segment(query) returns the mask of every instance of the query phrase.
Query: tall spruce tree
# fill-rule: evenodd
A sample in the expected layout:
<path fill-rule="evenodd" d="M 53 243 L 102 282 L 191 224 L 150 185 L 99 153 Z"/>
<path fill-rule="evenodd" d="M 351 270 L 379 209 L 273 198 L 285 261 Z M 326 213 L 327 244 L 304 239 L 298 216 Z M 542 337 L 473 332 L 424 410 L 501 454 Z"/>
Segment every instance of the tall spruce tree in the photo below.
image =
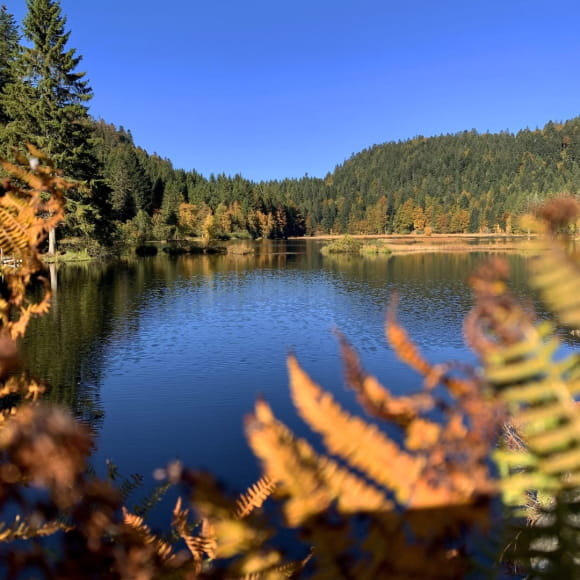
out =
<path fill-rule="evenodd" d="M 98 162 L 95 158 L 91 142 L 94 132 L 94 125 L 89 116 L 87 104 L 92 97 L 92 92 L 84 72 L 76 72 L 82 57 L 76 55 L 76 49 L 66 47 L 71 33 L 65 30 L 66 19 L 57 0 L 27 0 L 27 13 L 22 23 L 24 39 L 28 42 L 21 49 L 13 61 L 11 71 L 12 77 L 0 97 L 0 104 L 9 119 L 0 136 L 4 146 L 20 148 L 27 142 L 35 144 L 50 157 L 58 170 L 62 170 L 66 175 L 79 181 L 82 185 L 70 191 L 66 226 L 69 232 L 87 237 L 94 236 L 96 226 L 105 203 Z"/>
<path fill-rule="evenodd" d="M 19 46 L 19 32 L 14 17 L 8 11 L 5 5 L 0 6 L 0 95 L 5 87 L 12 82 L 13 78 L 12 74 L 13 62 L 18 52 Z M 4 125 L 8 122 L 9 118 L 5 112 L 3 106 L 0 106 L 0 124 Z"/>
<path fill-rule="evenodd" d="M 74 49 L 66 48 L 71 33 L 65 30 L 66 19 L 62 14 L 60 4 L 55 0 L 27 0 L 27 13 L 22 23 L 24 38 L 31 44 L 23 47 L 13 63 L 13 81 L 6 86 L 2 99 L 5 109 L 11 120 L 7 125 L 6 138 L 13 145 L 20 146 L 26 140 L 32 141 L 52 158 L 56 166 L 75 178 L 82 178 L 83 158 L 84 150 L 89 148 L 89 140 L 92 132 L 86 104 L 93 96 L 84 72 L 75 72 L 81 60 Z"/>

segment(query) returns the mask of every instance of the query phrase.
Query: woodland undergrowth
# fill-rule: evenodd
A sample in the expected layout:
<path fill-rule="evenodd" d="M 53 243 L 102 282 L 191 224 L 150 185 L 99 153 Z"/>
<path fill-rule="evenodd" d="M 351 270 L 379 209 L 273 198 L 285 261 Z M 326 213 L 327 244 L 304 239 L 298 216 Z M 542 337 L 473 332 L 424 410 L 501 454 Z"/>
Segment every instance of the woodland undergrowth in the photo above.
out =
<path fill-rule="evenodd" d="M 471 277 L 475 305 L 465 320 L 465 338 L 480 360 L 479 366 L 427 362 L 397 319 L 396 298 L 388 305 L 386 340 L 401 360 L 419 374 L 417 390 L 399 397 L 366 372 L 347 338 L 338 333 L 346 382 L 360 403 L 360 416 L 343 410 L 330 393 L 313 381 L 293 355 L 288 357 L 290 391 L 295 409 L 323 445 L 324 452 L 304 438 L 297 437 L 275 415 L 268 402 L 260 398 L 244 422 L 248 443 L 262 466 L 262 477 L 237 499 L 226 496 L 212 476 L 172 462 L 156 474 L 181 492 L 172 513 L 171 533 L 163 536 L 152 531 L 142 516 L 124 507 L 122 490 L 89 474 L 86 463 L 92 448 L 91 432 L 63 409 L 41 403 L 45 383 L 29 376 L 18 357 L 18 339 L 24 335 L 31 317 L 46 314 L 50 304 L 50 286 L 44 276 L 39 250 L 49 231 L 64 218 L 66 190 L 73 184 L 58 174 L 41 152 L 29 147 L 30 157 L 2 165 L 12 178 L 3 181 L 0 202 L 0 248 L 16 261 L 0 265 L 0 576 L 7 578 L 109 579 L 216 578 L 274 579 L 291 577 L 373 579 L 493 578 L 507 572 L 519 577 L 571 578 L 579 576 L 580 484 L 580 411 L 574 399 L 580 391 L 580 367 L 578 354 L 562 357 L 557 328 L 580 329 L 580 272 L 576 255 L 566 243 L 566 233 L 580 213 L 577 200 L 561 196 L 545 204 L 528 223 L 543 235 L 531 264 L 530 279 L 552 314 L 552 320 L 541 320 L 510 292 L 508 264 L 497 257 L 484 264 Z M 277 544 L 276 524 L 262 507 L 266 500 L 280 507 L 284 526 L 296 531 L 298 557 L 287 559 Z"/>

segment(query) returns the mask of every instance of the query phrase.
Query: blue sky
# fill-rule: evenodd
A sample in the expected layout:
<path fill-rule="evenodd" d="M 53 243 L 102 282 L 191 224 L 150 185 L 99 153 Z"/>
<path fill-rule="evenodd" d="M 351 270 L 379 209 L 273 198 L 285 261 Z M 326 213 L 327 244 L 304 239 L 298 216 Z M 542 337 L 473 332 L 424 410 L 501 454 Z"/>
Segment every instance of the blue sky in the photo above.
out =
<path fill-rule="evenodd" d="M 324 175 L 356 152 L 377 143 L 472 129 L 493 131 L 540 127 L 550 120 L 564 120 L 580 114 L 580 2 L 576 0 L 230 0 L 98 0 L 60 0 L 71 34 L 70 45 L 84 58 L 79 70 L 86 70 L 95 95 L 91 103 L 91 115 L 130 129 L 137 145 L 172 160 L 174 166 L 203 173 L 239 173 L 253 180 Z M 25 11 L 25 0 L 5 0 L 8 10 L 20 21 Z"/>

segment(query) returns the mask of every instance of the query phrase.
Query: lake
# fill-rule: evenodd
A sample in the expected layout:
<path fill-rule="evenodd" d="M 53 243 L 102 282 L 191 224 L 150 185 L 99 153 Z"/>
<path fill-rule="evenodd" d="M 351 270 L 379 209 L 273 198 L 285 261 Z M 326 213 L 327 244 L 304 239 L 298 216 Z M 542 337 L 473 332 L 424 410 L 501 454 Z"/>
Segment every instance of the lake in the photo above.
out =
<path fill-rule="evenodd" d="M 177 457 L 189 466 L 208 468 L 231 489 L 242 490 L 258 477 L 258 466 L 243 437 L 243 416 L 251 410 L 258 393 L 265 397 L 279 417 L 301 436 L 309 433 L 290 405 L 285 364 L 286 353 L 293 351 L 309 374 L 350 410 L 359 411 L 352 394 L 345 388 L 334 329 L 341 329 L 358 351 L 365 367 L 396 393 L 418 388 L 420 378 L 397 361 L 384 339 L 385 307 L 393 291 L 401 295 L 399 318 L 430 362 L 475 360 L 463 343 L 462 322 L 472 303 L 466 276 L 487 257 L 487 253 L 425 254 L 368 257 L 320 255 L 318 240 L 256 242 L 256 254 L 135 258 L 108 264 L 65 265 L 58 269 L 58 288 L 51 314 L 33 322 L 23 345 L 29 369 L 53 385 L 48 399 L 67 405 L 94 429 L 97 441 L 91 464 L 102 474 L 107 458 L 117 464 L 123 474 L 140 473 L 145 477 L 144 491 L 152 485 L 152 471 Z M 515 287 L 521 289 L 525 282 L 525 260 L 521 256 L 508 255 Z"/>

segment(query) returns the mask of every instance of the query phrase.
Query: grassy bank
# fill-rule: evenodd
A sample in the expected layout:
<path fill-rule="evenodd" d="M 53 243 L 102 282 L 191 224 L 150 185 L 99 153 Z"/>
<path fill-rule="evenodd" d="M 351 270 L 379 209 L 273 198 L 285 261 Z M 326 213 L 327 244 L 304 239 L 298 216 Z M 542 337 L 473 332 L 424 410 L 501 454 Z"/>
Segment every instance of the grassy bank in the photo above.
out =
<path fill-rule="evenodd" d="M 377 235 L 369 236 L 365 235 L 341 236 L 315 236 L 309 239 L 322 240 L 328 240 L 329 243 L 322 248 L 322 253 L 379 253 L 383 252 L 393 254 L 422 253 L 434 253 L 438 252 L 455 253 L 480 251 L 491 252 L 526 252 L 530 238 L 526 235 L 455 234 L 436 234 L 431 236 L 421 235 Z"/>

